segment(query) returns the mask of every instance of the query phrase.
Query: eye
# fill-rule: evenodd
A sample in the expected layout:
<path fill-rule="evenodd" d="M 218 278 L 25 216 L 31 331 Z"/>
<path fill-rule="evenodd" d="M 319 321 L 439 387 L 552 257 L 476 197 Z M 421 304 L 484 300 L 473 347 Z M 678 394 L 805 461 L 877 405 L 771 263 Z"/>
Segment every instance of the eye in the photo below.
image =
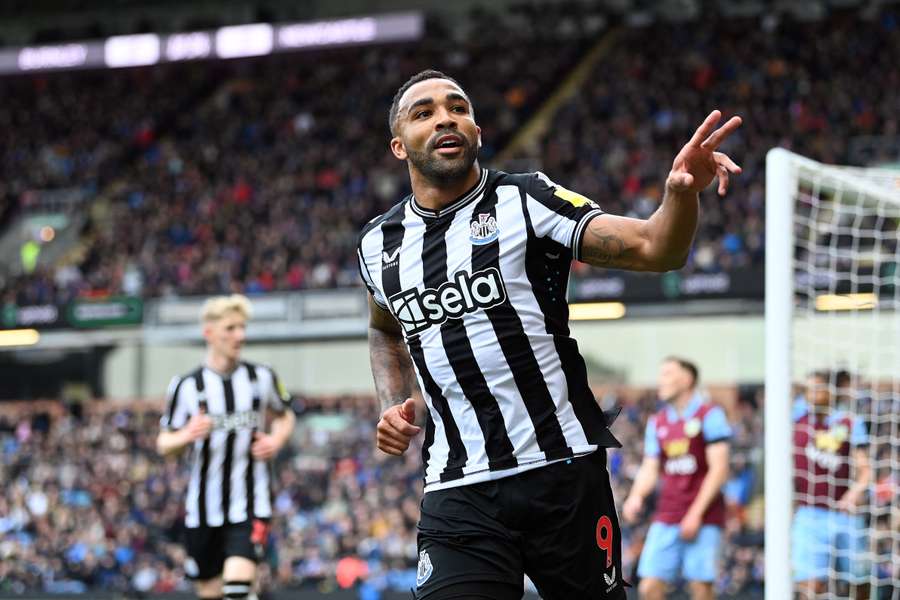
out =
<path fill-rule="evenodd" d="M 464 113 L 463 114 L 467 112 L 467 107 L 463 105 L 456 105 L 450 109 L 460 113 Z"/>
<path fill-rule="evenodd" d="M 419 111 L 414 114 L 414 118 L 417 119 L 429 116 L 431 114 L 429 110 L 421 110 L 423 111 Z"/>

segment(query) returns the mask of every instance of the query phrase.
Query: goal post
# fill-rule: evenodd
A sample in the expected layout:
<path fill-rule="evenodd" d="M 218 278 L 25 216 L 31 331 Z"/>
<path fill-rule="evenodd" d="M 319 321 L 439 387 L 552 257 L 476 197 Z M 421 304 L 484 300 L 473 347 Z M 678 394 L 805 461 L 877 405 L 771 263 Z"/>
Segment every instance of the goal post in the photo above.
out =
<path fill-rule="evenodd" d="M 794 597 L 793 568 L 798 558 L 791 555 L 795 476 L 808 484 L 805 500 L 809 503 L 812 486 L 838 497 L 857 475 L 856 461 L 851 459 L 849 475 L 832 462 L 844 441 L 858 443 L 857 424 L 863 424 L 868 434 L 867 444 L 858 446 L 866 455 L 873 474 L 857 510 L 848 514 L 831 498 L 821 516 L 824 530 L 859 527 L 858 541 L 827 546 L 820 538 L 806 546 L 820 553 L 831 551 L 820 598 L 851 598 L 863 586 L 870 587 L 870 598 L 900 598 L 900 512 L 892 505 L 900 503 L 900 356 L 900 171 L 825 165 L 775 147 L 766 156 L 765 436 L 765 600 L 784 600 Z M 805 407 L 803 384 L 812 373 L 828 373 L 827 415 L 839 414 L 848 419 L 837 425 L 823 418 L 825 430 L 814 430 L 806 453 L 810 462 L 807 470 L 795 472 L 793 456 L 795 396 Z"/>

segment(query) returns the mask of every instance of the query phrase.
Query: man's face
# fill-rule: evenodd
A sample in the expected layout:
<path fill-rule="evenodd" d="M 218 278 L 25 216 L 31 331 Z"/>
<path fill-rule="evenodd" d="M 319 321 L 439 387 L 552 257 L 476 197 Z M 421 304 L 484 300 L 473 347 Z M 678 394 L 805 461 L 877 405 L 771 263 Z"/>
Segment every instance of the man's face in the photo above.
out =
<path fill-rule="evenodd" d="M 828 406 L 831 402 L 831 394 L 828 381 L 820 376 L 813 376 L 808 379 L 807 386 L 807 399 L 810 404 L 814 406 Z"/>
<path fill-rule="evenodd" d="M 661 365 L 658 378 L 658 392 L 659 398 L 665 401 L 671 401 L 684 392 L 690 390 L 693 384 L 691 374 L 679 364 L 673 361 L 666 361 Z"/>
<path fill-rule="evenodd" d="M 237 361 L 246 338 L 246 319 L 242 314 L 236 311 L 227 311 L 220 319 L 206 323 L 204 327 L 204 336 L 210 349 L 215 353 L 232 361 Z"/>
<path fill-rule="evenodd" d="M 398 114 L 395 127 L 397 135 L 391 140 L 391 149 L 395 156 L 402 160 L 408 160 L 411 166 L 431 181 L 438 184 L 452 183 L 466 177 L 476 159 L 480 145 L 480 129 L 475 123 L 472 108 L 464 91 L 451 81 L 444 79 L 430 79 L 413 84 L 403 95 L 398 104 Z"/>

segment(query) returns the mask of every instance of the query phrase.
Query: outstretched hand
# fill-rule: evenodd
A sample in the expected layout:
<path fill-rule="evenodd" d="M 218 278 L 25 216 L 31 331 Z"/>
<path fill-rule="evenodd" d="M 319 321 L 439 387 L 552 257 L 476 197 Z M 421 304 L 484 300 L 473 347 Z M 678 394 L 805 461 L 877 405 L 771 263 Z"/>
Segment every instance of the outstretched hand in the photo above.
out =
<path fill-rule="evenodd" d="M 707 187 L 715 176 L 719 177 L 718 194 L 725 195 L 729 184 L 729 173 L 740 174 L 742 170 L 730 157 L 716 150 L 742 123 L 741 117 L 733 116 L 717 131 L 716 126 L 722 117 L 720 110 L 714 110 L 703 122 L 690 140 L 681 150 L 676 157 L 666 182 L 668 188 L 677 193 L 698 193 Z"/>

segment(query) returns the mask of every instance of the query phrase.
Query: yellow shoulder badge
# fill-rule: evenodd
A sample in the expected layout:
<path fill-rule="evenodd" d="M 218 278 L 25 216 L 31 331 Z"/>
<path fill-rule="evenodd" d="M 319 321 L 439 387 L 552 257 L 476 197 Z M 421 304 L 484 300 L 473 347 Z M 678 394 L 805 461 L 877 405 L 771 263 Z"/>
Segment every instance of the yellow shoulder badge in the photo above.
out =
<path fill-rule="evenodd" d="M 588 198 L 582 195 L 557 185 L 554 192 L 554 195 L 568 202 L 576 207 L 580 207 L 586 204 L 594 208 L 598 208 L 597 204 Z"/>
<path fill-rule="evenodd" d="M 290 400 L 290 396 L 280 379 L 276 378 L 276 384 L 277 392 L 280 398 L 283 402 L 287 402 Z"/>

